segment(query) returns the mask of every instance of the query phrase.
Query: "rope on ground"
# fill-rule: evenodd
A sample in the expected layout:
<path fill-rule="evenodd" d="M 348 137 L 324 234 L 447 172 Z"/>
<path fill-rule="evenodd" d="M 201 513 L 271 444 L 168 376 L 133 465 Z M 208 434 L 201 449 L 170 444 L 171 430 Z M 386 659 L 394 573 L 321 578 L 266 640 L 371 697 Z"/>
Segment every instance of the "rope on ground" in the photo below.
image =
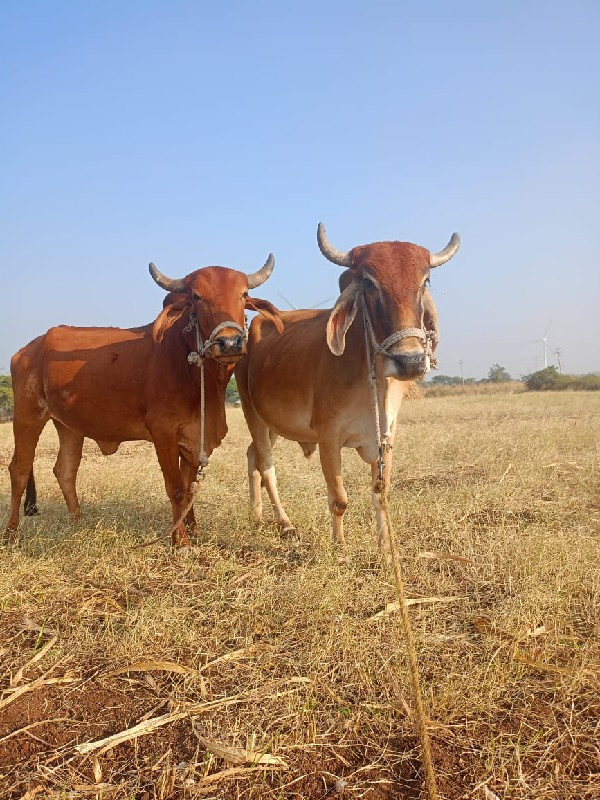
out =
<path fill-rule="evenodd" d="M 183 521 L 185 517 L 192 507 L 199 485 L 197 481 L 194 481 L 190 484 L 189 491 L 190 496 L 189 501 L 182 511 L 178 519 L 171 527 L 168 531 L 153 539 L 143 543 L 136 545 L 131 548 L 133 550 L 144 548 L 160 542 L 167 538 L 170 538 L 175 531 Z"/>
<path fill-rule="evenodd" d="M 399 602 L 399 607 L 406 644 L 412 686 L 416 712 L 416 726 L 421 746 L 421 759 L 425 774 L 425 779 L 429 800 L 438 800 L 437 787 L 429 736 L 426 721 L 418 668 L 415 642 L 406 602 L 406 596 L 400 561 L 396 544 L 396 538 L 390 515 L 386 488 L 383 484 L 380 496 L 382 510 L 385 518 L 387 537 L 387 546 L 390 556 Z"/>

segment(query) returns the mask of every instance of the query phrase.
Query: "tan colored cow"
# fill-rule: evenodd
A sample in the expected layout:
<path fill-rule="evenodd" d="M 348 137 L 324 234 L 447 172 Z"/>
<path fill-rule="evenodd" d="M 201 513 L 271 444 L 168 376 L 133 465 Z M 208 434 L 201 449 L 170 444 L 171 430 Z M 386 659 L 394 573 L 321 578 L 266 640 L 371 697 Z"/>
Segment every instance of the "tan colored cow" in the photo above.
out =
<path fill-rule="evenodd" d="M 266 487 L 282 532 L 295 531 L 278 496 L 272 450 L 277 435 L 300 443 L 307 457 L 319 446 L 320 459 L 327 486 L 335 542 L 344 543 L 343 518 L 348 502 L 341 475 L 341 448 L 355 448 L 372 470 L 372 497 L 381 542 L 385 526 L 378 483 L 382 477 L 387 491 L 392 463 L 392 450 L 399 407 L 413 380 L 422 378 L 429 368 L 437 342 L 437 315 L 434 302 L 426 286 L 431 269 L 448 261 L 459 248 L 457 233 L 439 254 L 406 242 L 381 242 L 356 247 L 346 253 L 330 246 L 322 223 L 318 229 L 318 244 L 325 258 L 346 269 L 340 276 L 341 293 L 333 309 L 301 310 L 280 313 L 285 327 L 281 336 L 270 321 L 256 317 L 250 328 L 247 357 L 238 363 L 235 372 L 244 412 L 253 439 L 248 451 L 251 508 L 256 522 L 262 517 L 261 482 Z"/>

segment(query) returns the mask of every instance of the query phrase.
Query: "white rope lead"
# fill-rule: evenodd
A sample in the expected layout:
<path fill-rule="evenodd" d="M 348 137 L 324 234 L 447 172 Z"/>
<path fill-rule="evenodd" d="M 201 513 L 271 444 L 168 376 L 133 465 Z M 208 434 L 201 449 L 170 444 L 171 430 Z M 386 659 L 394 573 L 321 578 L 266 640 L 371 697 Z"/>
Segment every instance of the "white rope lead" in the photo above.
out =
<path fill-rule="evenodd" d="M 209 351 L 215 343 L 216 336 L 225 328 L 232 328 L 239 331 L 242 337 L 246 340 L 248 334 L 247 327 L 243 327 L 232 321 L 226 321 L 221 323 L 214 328 L 207 340 L 203 342 L 198 319 L 193 311 L 188 324 L 183 330 L 188 333 L 194 325 L 196 332 L 196 351 L 189 352 L 187 359 L 190 364 L 196 364 L 200 369 L 200 409 L 201 413 L 200 424 L 200 434 L 199 467 L 197 473 L 197 478 L 202 477 L 203 471 L 208 464 L 208 456 L 205 449 L 205 384 L 204 359 L 209 356 Z"/>

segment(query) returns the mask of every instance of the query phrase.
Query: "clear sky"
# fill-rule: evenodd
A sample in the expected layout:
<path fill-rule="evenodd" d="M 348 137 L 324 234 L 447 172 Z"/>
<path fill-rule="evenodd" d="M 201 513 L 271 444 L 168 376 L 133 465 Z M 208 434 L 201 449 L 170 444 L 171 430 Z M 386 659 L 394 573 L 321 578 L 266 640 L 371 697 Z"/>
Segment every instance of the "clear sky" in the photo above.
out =
<path fill-rule="evenodd" d="M 277 260 L 273 277 L 257 293 L 279 305 L 312 306 L 336 296 L 339 269 L 319 255 L 315 228 L 321 219 L 339 250 L 372 241 L 398 239 L 441 250 L 456 229 L 463 242 L 457 257 L 432 273 L 432 288 L 441 320 L 440 373 L 465 376 L 483 377 L 496 361 L 516 377 L 543 366 L 542 336 L 547 326 L 549 364 L 557 347 L 566 372 L 600 371 L 598 324 L 600 300 L 600 3 L 595 0 L 472 2 L 339 1 L 219 2 L 148 0 L 0 0 L 0 371 L 7 371 L 11 353 L 53 324 L 134 326 L 154 319 L 165 294 L 151 281 L 146 264 L 151 260 L 173 278 L 210 263 L 256 271 L 272 250 Z"/>

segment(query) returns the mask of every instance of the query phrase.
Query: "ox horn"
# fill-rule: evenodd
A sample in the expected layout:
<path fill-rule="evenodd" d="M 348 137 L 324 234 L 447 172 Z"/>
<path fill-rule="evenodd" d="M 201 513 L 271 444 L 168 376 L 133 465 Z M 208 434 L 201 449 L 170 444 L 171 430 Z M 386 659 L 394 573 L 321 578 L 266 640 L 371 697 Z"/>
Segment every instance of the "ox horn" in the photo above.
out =
<path fill-rule="evenodd" d="M 274 257 L 272 253 L 270 253 L 263 267 L 259 270 L 253 273 L 247 275 L 248 287 L 250 289 L 254 289 L 266 281 L 271 274 L 274 268 Z"/>
<path fill-rule="evenodd" d="M 317 233 L 317 239 L 319 248 L 322 254 L 330 261 L 340 266 L 351 267 L 350 252 L 343 252 L 332 247 L 327 238 L 325 226 L 321 223 L 319 223 Z"/>
<path fill-rule="evenodd" d="M 449 242 L 445 248 L 437 253 L 430 253 L 430 268 L 434 268 L 443 264 L 452 258 L 460 247 L 460 238 L 457 232 L 453 233 Z"/>
<path fill-rule="evenodd" d="M 159 271 L 153 262 L 149 262 L 149 271 L 154 281 L 162 288 L 170 292 L 181 292 L 185 291 L 185 285 L 183 279 L 170 279 Z"/>

